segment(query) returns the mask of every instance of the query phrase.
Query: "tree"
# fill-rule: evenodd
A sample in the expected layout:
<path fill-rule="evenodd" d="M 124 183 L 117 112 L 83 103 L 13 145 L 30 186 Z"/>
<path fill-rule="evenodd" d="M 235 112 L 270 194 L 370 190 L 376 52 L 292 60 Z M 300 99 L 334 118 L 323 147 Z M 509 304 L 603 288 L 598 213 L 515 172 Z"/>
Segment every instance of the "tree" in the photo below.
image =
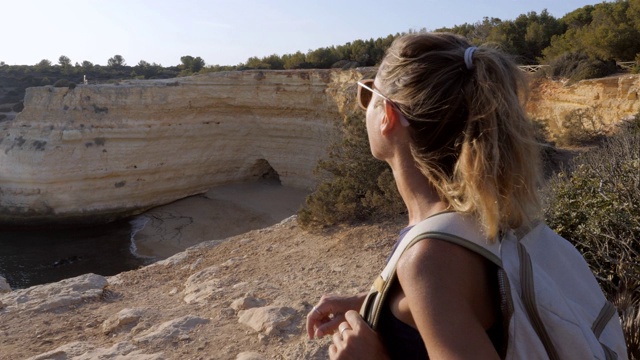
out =
<path fill-rule="evenodd" d="M 263 57 L 262 60 L 263 63 L 269 64 L 271 70 L 280 70 L 284 69 L 284 62 L 282 58 L 278 55 L 277 54 L 273 54 L 266 57 Z"/>
<path fill-rule="evenodd" d="M 283 65 L 284 69 L 297 69 L 306 68 L 307 66 L 306 59 L 306 55 L 299 51 L 294 54 L 283 55 L 282 59 L 284 63 Z"/>
<path fill-rule="evenodd" d="M 58 63 L 61 67 L 66 68 L 70 66 L 71 66 L 71 62 L 70 58 L 64 55 L 61 55 L 58 60 Z"/>
<path fill-rule="evenodd" d="M 82 67 L 83 68 L 88 70 L 89 69 L 93 68 L 94 64 L 89 61 L 85 60 L 84 60 L 81 65 Z"/>
<path fill-rule="evenodd" d="M 262 60 L 257 57 L 254 56 L 247 59 L 247 62 L 243 65 L 247 68 L 252 69 L 270 69 L 271 65 L 262 61 Z"/>
<path fill-rule="evenodd" d="M 568 52 L 573 53 L 582 52 L 592 58 L 613 59 L 620 61 L 632 61 L 640 50 L 640 22 L 637 17 L 640 12 L 640 0 L 632 0 L 624 1 L 620 0 L 615 2 L 605 2 L 592 6 L 585 6 L 566 15 L 561 21 L 566 24 L 567 30 L 564 34 L 553 37 L 550 46 L 544 50 L 545 61 L 549 62 Z"/>
<path fill-rule="evenodd" d="M 154 63 L 152 64 L 144 60 L 140 60 L 138 64 L 133 68 L 136 74 L 144 76 L 145 80 L 156 76 L 162 72 L 162 66 L 158 64 Z"/>
<path fill-rule="evenodd" d="M 488 41 L 494 31 L 502 22 L 502 20 L 498 18 L 494 18 L 484 17 L 482 21 L 479 21 L 473 24 L 466 23 L 462 25 L 458 25 L 451 28 L 442 28 L 435 30 L 438 32 L 451 32 L 465 37 L 474 44 L 480 45 Z M 495 39 L 491 39 L 491 41 L 495 41 Z"/>
<path fill-rule="evenodd" d="M 43 59 L 35 65 L 36 69 L 40 70 L 40 71 L 49 69 L 52 65 L 51 61 L 50 61 L 46 59 Z"/>
<path fill-rule="evenodd" d="M 328 69 L 336 62 L 340 59 L 334 47 L 326 47 L 324 48 L 319 48 L 315 50 L 311 50 L 307 53 L 306 57 L 312 68 Z"/>
<path fill-rule="evenodd" d="M 569 28 L 577 29 L 581 28 L 590 24 L 592 20 L 592 13 L 595 7 L 591 5 L 588 5 L 581 8 L 575 10 L 567 14 L 559 20 Z"/>
<path fill-rule="evenodd" d="M 120 55 L 116 55 L 113 57 L 108 59 L 108 66 L 109 66 L 113 68 L 118 68 L 126 65 L 125 63 L 125 59 Z"/>
<path fill-rule="evenodd" d="M 200 57 L 195 57 L 189 55 L 183 56 L 181 58 L 182 65 L 180 65 L 183 75 L 188 75 L 199 72 L 205 65 L 204 60 Z"/>

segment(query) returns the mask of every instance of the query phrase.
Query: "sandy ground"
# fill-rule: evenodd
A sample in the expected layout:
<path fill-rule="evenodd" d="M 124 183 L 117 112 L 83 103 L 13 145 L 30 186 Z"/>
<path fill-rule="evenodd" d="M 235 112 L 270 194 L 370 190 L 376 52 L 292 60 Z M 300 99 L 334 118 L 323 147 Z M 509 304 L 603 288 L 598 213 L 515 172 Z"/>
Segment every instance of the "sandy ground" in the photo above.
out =
<path fill-rule="evenodd" d="M 168 359 L 238 359 L 240 353 L 253 352 L 252 356 L 243 359 L 325 359 L 329 339 L 311 341 L 306 338 L 304 327 L 306 314 L 324 293 L 354 293 L 366 291 L 381 268 L 402 224 L 398 223 L 372 224 L 338 227 L 312 232 L 301 229 L 295 220 L 290 218 L 271 227 L 245 232 L 263 221 L 275 223 L 295 212 L 300 203 L 293 205 L 302 194 L 289 193 L 287 189 L 245 185 L 215 189 L 203 196 L 187 199 L 158 209 L 156 217 L 164 219 L 159 236 L 154 238 L 153 226 L 147 228 L 138 243 L 140 253 L 156 251 L 155 256 L 188 246 L 197 238 L 206 238 L 210 240 L 153 265 L 108 278 L 107 293 L 99 299 L 50 311 L 16 311 L 0 310 L 0 359 L 26 359 L 77 341 L 94 348 L 105 349 L 127 342 L 133 342 L 137 355 L 101 358 L 135 359 L 157 358 Z M 285 328 L 268 335 L 239 322 L 239 313 L 230 307 L 233 301 L 248 296 L 259 299 L 266 305 L 293 308 L 291 323 Z M 208 319 L 209 323 L 195 327 L 188 335 L 161 342 L 137 343 L 135 337 L 153 327 L 187 315 Z M 216 269 L 215 289 L 204 302 L 186 303 L 184 292 L 190 276 L 206 269 Z M 102 326 L 105 321 L 124 309 L 140 309 L 144 314 L 139 321 L 122 331 L 106 333 Z M 81 359 L 98 357 L 74 357 L 60 350 L 35 359 Z M 224 232 L 242 232 L 221 242 Z M 148 244 L 154 241 L 168 245 L 159 249 Z M 166 230 L 180 228 L 178 241 L 174 241 L 176 232 Z M 160 357 L 147 357 L 143 354 L 155 354 Z"/>
<path fill-rule="evenodd" d="M 204 194 L 183 199 L 170 204 L 153 209 L 138 218 L 134 221 L 145 224 L 144 228 L 135 234 L 134 241 L 137 255 L 159 259 L 164 259 L 191 246 L 207 240 L 217 240 L 273 225 L 296 213 L 303 203 L 309 192 L 304 190 L 281 186 L 277 181 L 266 180 L 256 182 L 226 185 L 214 188 Z"/>

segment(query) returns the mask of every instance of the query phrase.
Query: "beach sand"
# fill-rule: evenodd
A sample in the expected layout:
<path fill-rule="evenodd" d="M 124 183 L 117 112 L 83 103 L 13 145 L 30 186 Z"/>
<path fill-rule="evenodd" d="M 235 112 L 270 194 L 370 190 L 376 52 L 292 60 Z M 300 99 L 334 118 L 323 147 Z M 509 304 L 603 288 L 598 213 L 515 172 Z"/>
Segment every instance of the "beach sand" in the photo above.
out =
<path fill-rule="evenodd" d="M 225 185 L 213 188 L 204 194 L 190 197 L 148 211 L 134 220 L 137 224 L 144 224 L 144 227 L 133 235 L 133 242 L 137 256 L 154 258 L 159 261 L 204 241 L 223 239 L 253 230 L 267 227 L 277 223 L 297 213 L 309 191 L 283 186 L 274 180 L 262 180 L 255 182 Z"/>

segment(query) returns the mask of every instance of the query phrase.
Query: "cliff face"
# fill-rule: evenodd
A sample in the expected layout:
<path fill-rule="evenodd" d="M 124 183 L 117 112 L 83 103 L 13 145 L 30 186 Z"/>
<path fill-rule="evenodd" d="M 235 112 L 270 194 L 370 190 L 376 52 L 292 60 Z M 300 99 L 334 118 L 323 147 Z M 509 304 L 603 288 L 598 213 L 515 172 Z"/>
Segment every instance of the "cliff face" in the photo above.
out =
<path fill-rule="evenodd" d="M 14 120 L 0 122 L 0 223 L 73 222 L 107 221 L 205 191 L 213 186 L 250 180 L 275 171 L 284 185 L 308 189 L 315 185 L 313 169 L 335 137 L 335 124 L 357 109 L 355 104 L 356 80 L 372 74 L 372 69 L 359 70 L 257 71 L 216 73 L 170 80 L 126 82 L 119 85 L 80 85 L 74 89 L 45 87 L 27 89 L 24 109 Z M 584 127 L 600 127 L 606 130 L 621 119 L 639 113 L 640 75 L 624 76 L 585 81 L 565 88 L 561 82 L 541 81 L 534 82 L 527 110 L 532 117 L 546 120 L 552 135 L 558 134 L 575 125 L 572 119 L 579 118 Z"/>
<path fill-rule="evenodd" d="M 307 189 L 314 185 L 312 171 L 318 159 L 323 156 L 334 135 L 335 123 L 354 108 L 355 81 L 362 75 L 355 71 L 309 71 L 255 71 L 216 73 L 172 80 L 128 82 L 117 85 L 99 85 L 79 86 L 74 89 L 45 87 L 27 89 L 24 110 L 13 120 L 0 123 L 0 223 L 32 223 L 42 221 L 70 222 L 75 221 L 107 221 L 205 191 L 213 186 L 257 178 L 275 170 L 284 185 Z"/>
<path fill-rule="evenodd" d="M 625 75 L 583 81 L 570 86 L 564 86 L 562 82 L 545 80 L 532 82 L 530 98 L 527 107 L 527 112 L 534 118 L 544 120 L 548 125 L 551 135 L 556 137 L 573 127 L 582 127 L 577 130 L 595 130 L 609 132 L 622 119 L 635 115 L 640 112 L 640 102 L 637 97 L 640 92 L 640 75 Z"/>

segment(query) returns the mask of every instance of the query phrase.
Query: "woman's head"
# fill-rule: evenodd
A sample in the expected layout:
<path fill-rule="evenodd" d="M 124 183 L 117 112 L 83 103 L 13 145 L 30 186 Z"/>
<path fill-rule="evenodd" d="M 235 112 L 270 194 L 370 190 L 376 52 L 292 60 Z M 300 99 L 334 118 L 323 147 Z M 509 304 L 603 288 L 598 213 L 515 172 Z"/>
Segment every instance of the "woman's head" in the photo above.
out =
<path fill-rule="evenodd" d="M 377 73 L 376 82 L 380 90 L 409 122 L 409 132 L 412 140 L 411 151 L 418 167 L 448 204 L 457 211 L 476 213 L 492 239 L 500 229 L 518 227 L 538 216 L 540 206 L 536 190 L 539 179 L 539 155 L 532 128 L 520 103 L 519 92 L 526 88 L 523 75 L 509 58 L 497 50 L 482 46 L 476 49 L 462 37 L 444 33 L 427 33 L 402 36 L 395 40 L 389 49 Z"/>

